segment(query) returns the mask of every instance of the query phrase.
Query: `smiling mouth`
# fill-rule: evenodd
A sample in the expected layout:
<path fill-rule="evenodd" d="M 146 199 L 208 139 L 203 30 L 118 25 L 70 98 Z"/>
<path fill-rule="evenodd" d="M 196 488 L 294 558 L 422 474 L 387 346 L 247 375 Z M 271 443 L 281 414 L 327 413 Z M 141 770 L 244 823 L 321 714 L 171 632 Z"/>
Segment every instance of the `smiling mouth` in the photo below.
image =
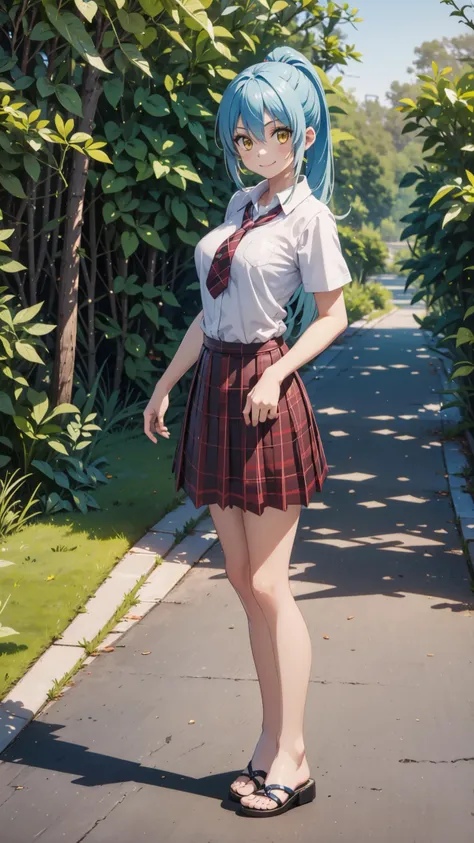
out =
<path fill-rule="evenodd" d="M 277 162 L 275 161 L 276 162 L 272 162 L 269 164 L 263 165 L 265 164 L 260 164 L 261 167 L 267 167 L 271 166 Z"/>

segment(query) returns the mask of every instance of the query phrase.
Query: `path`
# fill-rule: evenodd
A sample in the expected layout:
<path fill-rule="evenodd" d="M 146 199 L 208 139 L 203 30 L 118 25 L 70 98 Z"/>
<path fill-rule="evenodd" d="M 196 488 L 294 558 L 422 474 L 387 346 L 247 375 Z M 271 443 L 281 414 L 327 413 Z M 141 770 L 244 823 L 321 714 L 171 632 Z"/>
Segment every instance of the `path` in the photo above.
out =
<path fill-rule="evenodd" d="M 438 435 L 436 358 L 428 353 L 399 279 L 395 284 L 401 309 L 345 342 L 343 350 L 310 389 L 331 470 L 323 492 L 303 514 L 291 569 L 292 588 L 309 626 L 313 644 L 313 667 L 306 712 L 307 751 L 317 789 L 316 802 L 262 823 L 235 815 L 235 805 L 225 798 L 230 780 L 245 766 L 259 733 L 260 703 L 242 606 L 227 580 L 218 546 L 158 605 L 122 639 L 113 653 L 102 655 L 77 675 L 76 685 L 33 722 L 3 754 L 0 769 L 0 832 L 1 842 L 90 843 L 240 843 L 244 841 L 351 843 L 467 843 L 474 838 L 474 737 L 473 620 L 466 610 L 473 598 L 449 499 Z"/>

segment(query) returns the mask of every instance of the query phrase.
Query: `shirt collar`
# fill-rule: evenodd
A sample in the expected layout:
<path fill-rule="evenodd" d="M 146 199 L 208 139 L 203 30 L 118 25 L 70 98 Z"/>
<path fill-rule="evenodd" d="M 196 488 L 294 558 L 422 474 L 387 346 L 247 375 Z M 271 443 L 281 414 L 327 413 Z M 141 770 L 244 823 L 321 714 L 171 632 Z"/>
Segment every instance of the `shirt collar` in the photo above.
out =
<path fill-rule="evenodd" d="M 299 180 L 295 187 L 291 186 L 277 193 L 283 211 L 286 215 L 312 193 L 308 183 L 305 175 L 300 176 Z M 239 210 L 247 205 L 250 200 L 255 206 L 260 197 L 266 190 L 269 180 L 265 179 L 250 189 L 244 189 L 238 205 L 236 205 L 236 210 Z M 284 201 L 290 194 L 293 189 L 293 195 L 284 204 Z"/>

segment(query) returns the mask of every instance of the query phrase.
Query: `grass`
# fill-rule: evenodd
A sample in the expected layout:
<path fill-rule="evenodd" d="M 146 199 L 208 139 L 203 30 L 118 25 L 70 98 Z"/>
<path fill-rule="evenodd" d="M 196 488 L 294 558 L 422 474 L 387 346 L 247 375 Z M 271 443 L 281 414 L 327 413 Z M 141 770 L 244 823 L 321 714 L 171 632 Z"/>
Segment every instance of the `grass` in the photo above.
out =
<path fill-rule="evenodd" d="M 181 529 L 177 528 L 174 533 L 175 544 L 179 544 L 185 537 L 191 533 L 198 523 L 200 519 L 196 519 L 190 518 L 185 523 Z"/>
<path fill-rule="evenodd" d="M 112 434 L 99 452 L 110 460 L 106 471 L 113 476 L 108 485 L 99 488 L 94 494 L 102 509 L 84 514 L 62 513 L 35 521 L 20 532 L 0 540 L 0 558 L 15 563 L 0 570 L 0 600 L 12 595 L 2 617 L 2 623 L 15 629 L 19 634 L 0 641 L 0 699 L 50 644 L 56 640 L 85 604 L 121 557 L 147 530 L 178 503 L 171 467 L 176 441 L 172 434 L 170 440 L 159 439 L 155 446 L 140 430 L 135 434 Z"/>
<path fill-rule="evenodd" d="M 384 307 L 379 308 L 375 308 L 371 313 L 367 315 L 367 319 L 369 322 L 379 318 L 381 316 L 391 311 L 395 307 L 393 299 L 390 299 Z M 351 321 L 356 321 L 355 319 Z"/>

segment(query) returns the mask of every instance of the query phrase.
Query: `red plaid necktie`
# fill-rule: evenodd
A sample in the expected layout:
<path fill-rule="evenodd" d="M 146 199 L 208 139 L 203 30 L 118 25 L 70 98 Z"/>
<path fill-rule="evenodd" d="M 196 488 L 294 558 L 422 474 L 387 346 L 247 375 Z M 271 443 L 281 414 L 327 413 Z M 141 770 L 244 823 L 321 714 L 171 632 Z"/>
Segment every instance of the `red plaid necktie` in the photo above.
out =
<path fill-rule="evenodd" d="M 252 219 L 252 200 L 246 206 L 241 226 L 221 244 L 215 254 L 206 280 L 206 284 L 210 294 L 214 298 L 221 294 L 227 287 L 229 282 L 231 261 L 238 245 L 246 232 L 271 220 L 277 216 L 282 210 L 280 202 L 267 213 L 260 216 L 255 220 Z"/>

